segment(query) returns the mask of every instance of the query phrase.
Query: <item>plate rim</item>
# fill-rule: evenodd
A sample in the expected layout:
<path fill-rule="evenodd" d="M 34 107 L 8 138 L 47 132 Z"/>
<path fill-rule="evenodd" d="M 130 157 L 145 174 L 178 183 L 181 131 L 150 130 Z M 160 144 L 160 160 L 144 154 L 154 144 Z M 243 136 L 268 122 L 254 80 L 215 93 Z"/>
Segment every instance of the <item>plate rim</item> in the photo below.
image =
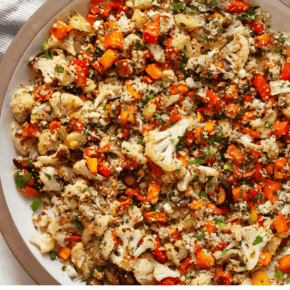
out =
<path fill-rule="evenodd" d="M 11 79 L 20 60 L 30 44 L 38 34 L 41 29 L 57 14 L 69 4 L 75 0 L 47 0 L 29 19 L 22 27 L 14 38 L 0 62 L 0 71 L 5 71 L 5 74 L 0 74 L 0 110 L 1 108 L 0 115 L 1 115 L 6 92 L 9 86 Z M 58 281 L 48 273 L 48 272 L 34 256 L 25 243 L 14 222 L 6 201 L 3 190 L 2 184 L 0 179 L 0 230 L 6 243 L 16 259 L 29 276 L 30 276 L 37 285 L 61 285 Z"/>

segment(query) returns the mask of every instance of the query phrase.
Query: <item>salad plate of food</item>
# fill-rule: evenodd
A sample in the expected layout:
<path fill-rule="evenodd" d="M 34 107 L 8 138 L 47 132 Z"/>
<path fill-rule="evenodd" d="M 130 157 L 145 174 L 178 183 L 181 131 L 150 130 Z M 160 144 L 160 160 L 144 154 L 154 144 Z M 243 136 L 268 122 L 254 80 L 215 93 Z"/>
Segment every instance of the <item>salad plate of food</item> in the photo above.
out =
<path fill-rule="evenodd" d="M 49 5 L 57 1 L 48 1 L 21 30 L 0 64 L 8 72 L 3 77 L 3 106 L 1 118 L 2 145 L 1 156 L 1 229 L 8 244 L 28 273 L 40 284 L 137 285 L 280 285 L 290 283 L 290 167 L 290 34 L 287 30 L 287 20 L 290 10 L 285 1 L 211 1 L 103 0 L 82 1 L 78 0 Z"/>

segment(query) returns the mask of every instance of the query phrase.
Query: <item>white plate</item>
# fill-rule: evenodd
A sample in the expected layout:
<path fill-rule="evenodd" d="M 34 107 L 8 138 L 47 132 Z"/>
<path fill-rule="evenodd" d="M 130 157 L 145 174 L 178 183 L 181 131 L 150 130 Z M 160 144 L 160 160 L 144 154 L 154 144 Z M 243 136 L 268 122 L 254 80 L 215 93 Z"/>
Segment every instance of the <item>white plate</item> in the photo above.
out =
<path fill-rule="evenodd" d="M 11 79 L 5 98 L 3 105 L 1 118 L 0 131 L 2 135 L 0 149 L 0 158 L 1 162 L 0 167 L 1 180 L 5 198 L 12 217 L 17 228 L 24 241 L 31 252 L 40 263 L 49 273 L 53 277 L 61 284 L 75 284 L 70 279 L 65 272 L 61 271 L 62 264 L 55 261 L 51 261 L 48 255 L 42 255 L 38 248 L 28 242 L 31 236 L 38 234 L 33 225 L 31 219 L 32 211 L 30 207 L 32 201 L 31 198 L 24 196 L 21 192 L 16 189 L 12 173 L 15 168 L 12 161 L 18 154 L 15 150 L 11 134 L 11 125 L 14 120 L 11 111 L 9 104 L 16 90 L 20 84 L 27 85 L 31 84 L 30 80 L 32 76 L 30 69 L 27 65 L 29 57 L 33 57 L 39 53 L 42 43 L 48 39 L 50 30 L 54 22 L 59 19 L 65 19 L 66 15 L 72 12 L 78 12 L 86 17 L 89 6 L 89 0 L 76 0 L 67 6 L 42 28 L 27 49 L 20 46 L 18 49 L 24 53 Z M 262 10 L 271 14 L 272 27 L 280 31 L 285 31 L 290 30 L 289 22 L 290 9 L 278 0 L 257 0 L 249 2 L 254 5 L 262 6 Z M 39 25 L 41 15 L 38 15 L 40 11 L 37 11 L 35 16 L 38 16 L 36 23 L 30 25 Z M 22 261 L 24 268 L 28 268 L 24 261 Z M 20 33 L 25 34 L 26 32 L 22 30 Z M 8 245 L 13 242 L 8 240 Z M 41 212 L 41 209 L 38 209 L 37 213 Z M 283 0 L 285 3 L 290 1 Z M 46 23 L 42 23 L 41 27 Z"/>

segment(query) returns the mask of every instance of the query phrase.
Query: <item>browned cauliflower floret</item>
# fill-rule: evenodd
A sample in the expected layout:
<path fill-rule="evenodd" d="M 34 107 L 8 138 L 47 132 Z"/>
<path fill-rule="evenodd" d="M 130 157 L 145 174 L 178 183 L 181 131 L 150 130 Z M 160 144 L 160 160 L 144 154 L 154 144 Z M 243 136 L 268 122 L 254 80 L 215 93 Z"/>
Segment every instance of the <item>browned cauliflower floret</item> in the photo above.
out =
<path fill-rule="evenodd" d="M 55 244 L 55 240 L 51 237 L 51 235 L 50 235 L 46 233 L 43 234 L 38 236 L 34 236 L 29 240 L 30 242 L 31 243 L 39 247 L 41 252 L 41 253 L 45 253 L 49 252 L 53 250 Z"/>
<path fill-rule="evenodd" d="M 154 268 L 152 264 L 146 259 L 138 258 L 134 266 L 133 272 L 136 279 L 140 284 L 145 285 L 149 285 L 153 284 L 154 280 L 153 273 Z"/>
<path fill-rule="evenodd" d="M 23 94 L 16 95 L 12 100 L 10 103 L 10 105 L 12 109 L 13 114 L 15 118 L 19 123 L 23 123 L 28 117 L 29 114 L 32 110 L 35 105 L 35 101 L 31 94 L 27 93 L 21 93 Z"/>
<path fill-rule="evenodd" d="M 57 139 L 56 134 L 52 134 L 50 130 L 48 129 L 47 129 L 43 131 L 42 132 L 40 136 L 39 135 L 38 150 L 41 155 L 45 155 L 48 151 L 55 150 L 58 148 L 59 141 Z"/>

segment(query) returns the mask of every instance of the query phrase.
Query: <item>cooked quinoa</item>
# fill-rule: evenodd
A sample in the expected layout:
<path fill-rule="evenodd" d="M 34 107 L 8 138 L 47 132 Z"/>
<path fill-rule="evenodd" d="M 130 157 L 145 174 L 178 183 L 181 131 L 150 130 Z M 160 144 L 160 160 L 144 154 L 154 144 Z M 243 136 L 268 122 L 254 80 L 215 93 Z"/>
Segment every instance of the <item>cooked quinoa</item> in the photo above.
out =
<path fill-rule="evenodd" d="M 50 38 L 42 46 L 43 51 L 29 62 L 36 83 L 17 90 L 10 103 L 15 120 L 12 132 L 15 146 L 21 155 L 13 160 L 17 168 L 14 172 L 16 186 L 32 198 L 31 209 L 40 213 L 32 213 L 32 220 L 39 234 L 29 240 L 44 254 L 49 254 L 51 259 L 60 261 L 71 279 L 85 281 L 90 285 L 114 284 L 171 285 L 229 285 L 233 284 L 274 285 L 290 282 L 289 224 L 290 220 L 290 137 L 289 133 L 290 105 L 290 34 L 269 30 L 270 15 L 244 1 L 222 2 L 219 7 L 216 0 L 194 0 L 185 2 L 149 0 L 93 0 L 86 18 L 75 12 L 65 22 L 59 20 L 52 26 Z"/>

